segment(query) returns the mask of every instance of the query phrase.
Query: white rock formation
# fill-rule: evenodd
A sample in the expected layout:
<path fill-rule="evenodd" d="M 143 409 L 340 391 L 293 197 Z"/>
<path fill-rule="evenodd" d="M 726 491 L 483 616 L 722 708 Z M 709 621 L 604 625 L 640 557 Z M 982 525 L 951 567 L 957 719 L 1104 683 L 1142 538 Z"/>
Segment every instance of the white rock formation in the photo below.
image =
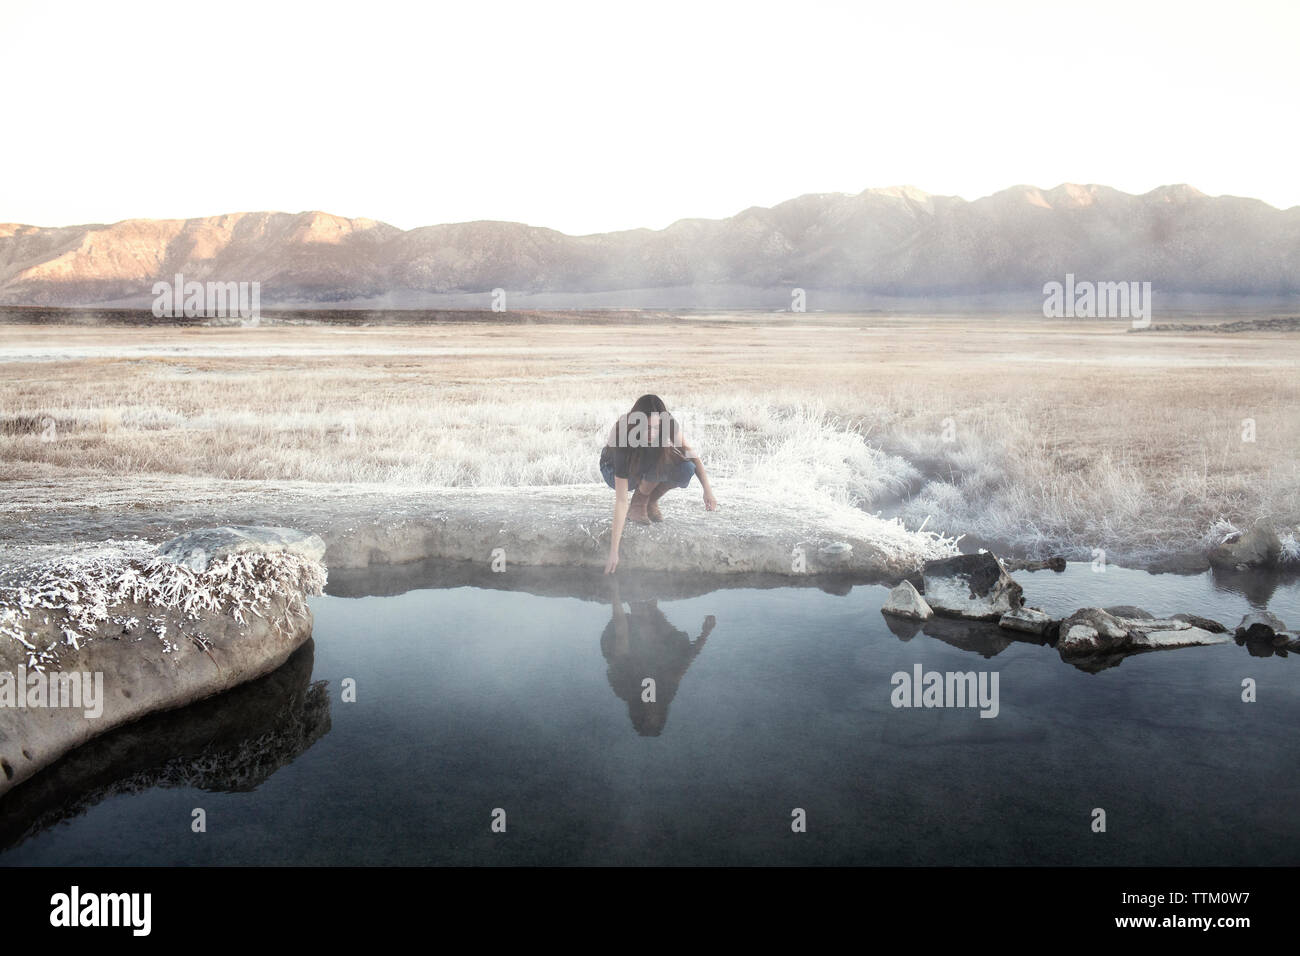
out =
<path fill-rule="evenodd" d="M 883 613 L 906 618 L 924 621 L 934 616 L 934 611 L 922 596 L 910 582 L 905 580 L 891 591 L 882 609 Z"/>
<path fill-rule="evenodd" d="M 1025 607 L 1020 607 L 1003 614 L 998 623 L 1000 627 L 1010 630 L 1033 634 L 1040 636 L 1046 634 L 1053 622 L 1051 616 L 1037 608 Z"/>
<path fill-rule="evenodd" d="M 926 563 L 923 570 L 924 595 L 927 602 L 936 612 L 977 620 L 995 621 L 1023 604 L 1022 589 L 1005 570 L 993 554 L 985 552 L 978 554 L 960 555 Z"/>

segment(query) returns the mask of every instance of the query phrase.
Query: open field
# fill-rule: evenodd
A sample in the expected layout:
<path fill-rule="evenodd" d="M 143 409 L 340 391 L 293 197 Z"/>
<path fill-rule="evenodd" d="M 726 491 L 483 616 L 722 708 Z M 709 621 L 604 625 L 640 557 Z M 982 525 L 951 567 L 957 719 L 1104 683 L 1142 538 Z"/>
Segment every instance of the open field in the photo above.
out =
<path fill-rule="evenodd" d="M 643 391 L 661 394 L 701 451 L 724 510 L 731 490 L 783 500 L 857 507 L 1035 556 L 1059 552 L 1081 559 L 1103 547 L 1111 560 L 1141 563 L 1198 549 L 1227 526 L 1268 519 L 1289 539 L 1300 519 L 1300 336 L 1293 332 L 1129 334 L 1123 322 L 808 315 L 800 323 L 749 316 L 671 324 L 494 325 L 491 321 L 425 327 L 112 328 L 0 325 L 0 482 L 17 485 L 99 476 L 140 479 L 143 494 L 156 476 L 407 486 L 500 488 L 598 483 L 597 456 L 609 423 Z"/>

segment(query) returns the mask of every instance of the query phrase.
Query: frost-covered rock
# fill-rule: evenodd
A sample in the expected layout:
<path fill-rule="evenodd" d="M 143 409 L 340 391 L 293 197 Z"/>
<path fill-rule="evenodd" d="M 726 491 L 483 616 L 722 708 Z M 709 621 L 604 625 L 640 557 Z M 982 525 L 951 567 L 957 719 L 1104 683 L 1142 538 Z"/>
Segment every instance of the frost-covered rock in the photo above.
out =
<path fill-rule="evenodd" d="M 1225 633 L 1216 633 L 1177 619 L 1125 620 L 1129 638 L 1129 646 L 1136 648 L 1160 649 L 1212 645 L 1232 642 L 1232 638 Z"/>
<path fill-rule="evenodd" d="M 1253 611 L 1245 615 L 1235 630 L 1235 635 L 1239 638 L 1249 641 L 1258 641 L 1273 640 L 1278 634 L 1286 632 L 1286 626 L 1282 620 L 1272 613 L 1266 611 Z"/>
<path fill-rule="evenodd" d="M 211 559 L 200 571 L 161 556 L 153 546 L 140 541 L 59 548 L 26 562 L 0 564 L 0 699 L 23 694 L 25 704 L 0 707 L 0 795 L 87 740 L 154 711 L 172 709 L 224 691 L 276 669 L 311 636 L 312 617 L 305 598 L 323 589 L 327 571 L 318 559 L 269 544 L 265 551 L 240 548 Z M 50 675 L 96 688 L 94 702 L 49 707 L 39 689 Z"/>
<path fill-rule="evenodd" d="M 842 541 L 835 541 L 820 548 L 818 553 L 821 559 L 821 563 L 829 567 L 845 565 L 850 561 L 853 550 L 852 544 Z"/>
<path fill-rule="evenodd" d="M 324 541 L 317 535 L 281 527 L 247 526 L 224 526 L 194 530 L 170 539 L 158 548 L 158 555 L 174 563 L 181 564 L 195 571 L 204 571 L 212 562 L 235 554 L 252 552 L 261 553 L 286 552 L 318 563 L 324 559 L 326 548 Z"/>
<path fill-rule="evenodd" d="M 1039 609 L 1030 607 L 1020 607 L 1007 612 L 999 620 L 999 626 L 1005 629 L 1038 635 L 1046 635 L 1054 622 L 1052 617 Z"/>
<path fill-rule="evenodd" d="M 331 571 L 377 569 L 421 561 L 470 561 L 486 565 L 501 547 L 509 566 L 604 569 L 613 519 L 611 491 L 600 481 L 569 485 L 426 488 L 320 483 L 233 483 L 187 477 L 152 481 L 125 494 L 97 495 L 91 500 L 85 487 L 27 486 L 9 525 L 10 537 L 35 545 L 61 540 L 62 529 L 77 528 L 79 534 L 152 534 L 157 527 L 282 526 L 318 533 L 327 546 L 325 558 Z M 780 495 L 763 482 L 727 488 L 732 507 L 709 513 L 692 495 L 668 496 L 662 506 L 673 511 L 664 523 L 628 528 L 621 545 L 620 572 L 662 571 L 683 574 L 773 574 L 797 579 L 822 572 L 896 580 L 920 570 L 924 561 L 957 554 L 957 540 L 941 532 L 912 528 L 899 517 L 883 518 L 832 496 Z M 819 549 L 836 541 L 852 545 L 852 551 L 831 563 Z M 30 530 L 15 531 L 19 523 L 38 513 L 43 516 Z"/>
<path fill-rule="evenodd" d="M 1223 568 L 1244 569 L 1274 567 L 1278 565 L 1283 551 L 1282 541 L 1273 529 L 1263 524 L 1258 524 L 1246 531 L 1231 532 L 1219 545 L 1210 550 L 1208 557 L 1212 565 Z"/>
<path fill-rule="evenodd" d="M 1082 608 L 1061 621 L 1057 647 L 1062 656 L 1105 652 L 1122 646 L 1128 641 L 1128 632 L 1119 619 L 1099 608 Z"/>
<path fill-rule="evenodd" d="M 961 555 L 925 563 L 923 571 L 924 598 L 936 612 L 977 620 L 995 621 L 1023 604 L 1023 589 L 1005 570 L 993 554 L 986 552 L 978 554 Z"/>
<path fill-rule="evenodd" d="M 1110 646 L 1110 642 L 1102 638 L 1097 628 L 1085 622 L 1074 622 L 1066 626 L 1063 621 L 1058 642 L 1058 650 L 1062 656 L 1080 655 L 1098 653 Z"/>
<path fill-rule="evenodd" d="M 1194 614 L 1184 613 L 1173 614 L 1172 619 L 1186 622 L 1193 626 L 1207 631 L 1211 633 L 1222 634 L 1227 632 L 1227 628 L 1220 622 Z"/>
<path fill-rule="evenodd" d="M 1226 633 L 1213 631 L 1179 618 L 1157 619 L 1144 612 L 1145 616 L 1118 616 L 1109 612 L 1116 609 L 1083 608 L 1061 621 L 1057 647 L 1063 657 L 1156 649 L 1166 649 L 1227 643 L 1232 640 Z"/>
<path fill-rule="evenodd" d="M 925 621 L 933 617 L 934 611 L 912 584 L 906 580 L 891 590 L 882 609 L 882 613 L 910 619 Z"/>

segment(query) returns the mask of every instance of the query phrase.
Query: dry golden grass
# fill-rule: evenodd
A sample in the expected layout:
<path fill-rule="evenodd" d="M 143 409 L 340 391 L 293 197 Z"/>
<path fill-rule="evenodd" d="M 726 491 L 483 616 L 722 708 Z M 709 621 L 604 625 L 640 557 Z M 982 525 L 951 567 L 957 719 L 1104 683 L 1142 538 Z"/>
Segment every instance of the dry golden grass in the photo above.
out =
<path fill-rule="evenodd" d="M 1300 522 L 1300 337 L 1292 335 L 1126 334 L 1119 323 L 811 316 L 800 326 L 744 318 L 674 327 L 465 324 L 419 328 L 112 329 L 5 326 L 0 354 L 0 479 L 12 481 L 68 475 L 171 475 L 449 486 L 511 486 L 599 481 L 595 457 L 610 422 L 642 392 L 658 392 L 685 421 L 725 499 L 728 480 L 770 488 L 774 495 L 820 494 L 902 514 L 913 528 L 929 515 L 930 529 L 973 534 L 1029 550 L 1109 548 L 1116 556 L 1192 548 L 1221 517 L 1239 524 L 1264 517 L 1288 529 Z M 1242 441 L 1244 419 L 1254 420 L 1255 441 Z"/>

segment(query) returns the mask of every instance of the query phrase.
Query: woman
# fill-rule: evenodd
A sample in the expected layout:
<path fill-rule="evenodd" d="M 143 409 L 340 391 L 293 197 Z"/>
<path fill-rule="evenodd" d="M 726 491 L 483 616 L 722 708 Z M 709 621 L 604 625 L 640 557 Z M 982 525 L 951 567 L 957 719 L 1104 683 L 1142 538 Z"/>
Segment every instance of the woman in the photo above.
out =
<path fill-rule="evenodd" d="M 617 568 L 622 531 L 627 520 L 642 524 L 664 520 L 657 503 L 659 498 L 673 488 L 685 488 L 693 476 L 698 476 L 706 509 L 713 512 L 718 507 L 699 456 L 683 435 L 680 426 L 657 395 L 647 394 L 638 398 L 630 411 L 615 422 L 601 455 L 600 468 L 605 481 L 616 492 L 610 550 L 604 573 L 611 573 Z M 629 503 L 629 485 L 635 490 Z"/>

